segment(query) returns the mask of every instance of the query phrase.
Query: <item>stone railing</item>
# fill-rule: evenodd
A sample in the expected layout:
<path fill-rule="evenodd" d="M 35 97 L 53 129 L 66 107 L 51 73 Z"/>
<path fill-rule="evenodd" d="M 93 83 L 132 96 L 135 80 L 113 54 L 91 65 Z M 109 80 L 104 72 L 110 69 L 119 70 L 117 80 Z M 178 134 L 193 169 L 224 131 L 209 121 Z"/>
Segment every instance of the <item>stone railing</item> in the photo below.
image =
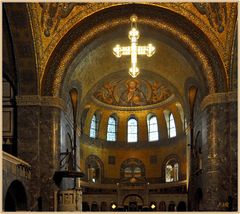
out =
<path fill-rule="evenodd" d="M 186 186 L 187 185 L 187 181 L 186 180 L 182 180 L 180 181 L 172 182 L 162 183 L 150 184 L 152 183 L 147 183 L 144 185 L 139 187 L 140 186 L 130 186 L 122 184 L 119 184 L 119 187 L 120 185 L 122 189 L 134 189 L 145 188 L 145 185 L 148 185 L 149 190 L 150 189 L 154 189 L 171 188 Z M 111 184 L 93 183 L 81 180 L 81 187 L 97 189 L 116 189 L 118 188 L 117 183 L 115 184 Z"/>
<path fill-rule="evenodd" d="M 8 153 L 4 152 L 2 152 L 3 156 L 3 169 L 4 175 L 5 175 L 9 174 L 14 176 L 17 179 L 27 179 L 27 180 L 31 179 L 31 165 L 24 161 Z"/>
<path fill-rule="evenodd" d="M 81 143 L 85 144 L 102 148 L 123 148 L 127 149 L 132 148 L 144 148 L 153 147 L 166 146 L 170 146 L 174 144 L 183 142 L 185 143 L 184 139 L 186 138 L 186 134 L 184 132 L 176 137 L 172 138 L 162 139 L 159 141 L 152 142 L 144 141 L 139 141 L 135 143 L 128 143 L 125 141 L 120 141 L 112 142 L 97 138 L 97 139 L 90 138 L 88 135 L 84 134 L 81 135 Z"/>

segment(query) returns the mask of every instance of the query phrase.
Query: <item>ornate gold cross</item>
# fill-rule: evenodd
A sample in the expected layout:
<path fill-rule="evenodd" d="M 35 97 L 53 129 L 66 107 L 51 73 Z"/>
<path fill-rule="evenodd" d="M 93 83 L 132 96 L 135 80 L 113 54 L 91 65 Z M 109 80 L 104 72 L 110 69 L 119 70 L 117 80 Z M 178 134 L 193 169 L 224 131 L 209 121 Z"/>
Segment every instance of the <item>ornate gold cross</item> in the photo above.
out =
<path fill-rule="evenodd" d="M 116 57 L 120 58 L 123 55 L 131 55 L 131 63 L 132 65 L 130 69 L 129 68 L 129 73 L 134 79 L 140 73 L 138 68 L 137 65 L 137 55 L 146 55 L 149 57 L 151 57 L 155 52 L 155 48 L 152 44 L 148 44 L 148 46 L 138 46 L 138 44 L 137 42 L 139 38 L 140 37 L 139 32 L 137 29 L 137 23 L 136 25 L 137 20 L 137 16 L 136 15 L 132 15 L 130 18 L 131 24 L 131 29 L 129 32 L 128 37 L 131 41 L 131 46 L 121 47 L 120 45 L 116 45 L 113 49 L 113 53 Z"/>

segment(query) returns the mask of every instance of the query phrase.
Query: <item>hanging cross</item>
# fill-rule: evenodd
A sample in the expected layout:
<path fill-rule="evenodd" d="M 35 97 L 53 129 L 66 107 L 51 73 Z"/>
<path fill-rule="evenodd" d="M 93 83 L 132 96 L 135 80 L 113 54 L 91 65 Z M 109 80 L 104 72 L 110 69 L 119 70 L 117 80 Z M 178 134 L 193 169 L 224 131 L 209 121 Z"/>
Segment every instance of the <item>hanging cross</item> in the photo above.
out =
<path fill-rule="evenodd" d="M 131 46 L 121 47 L 120 45 L 116 45 L 113 49 L 113 53 L 116 57 L 120 58 L 123 55 L 131 55 L 131 68 L 129 69 L 129 73 L 134 79 L 139 74 L 139 70 L 137 66 L 137 55 L 146 55 L 149 57 L 151 57 L 155 52 L 155 48 L 152 44 L 148 44 L 148 46 L 138 46 L 137 41 L 138 40 L 140 36 L 136 26 L 137 18 L 137 16 L 136 15 L 132 15 L 130 18 L 131 22 L 131 29 L 129 32 L 128 37 L 131 41 Z"/>

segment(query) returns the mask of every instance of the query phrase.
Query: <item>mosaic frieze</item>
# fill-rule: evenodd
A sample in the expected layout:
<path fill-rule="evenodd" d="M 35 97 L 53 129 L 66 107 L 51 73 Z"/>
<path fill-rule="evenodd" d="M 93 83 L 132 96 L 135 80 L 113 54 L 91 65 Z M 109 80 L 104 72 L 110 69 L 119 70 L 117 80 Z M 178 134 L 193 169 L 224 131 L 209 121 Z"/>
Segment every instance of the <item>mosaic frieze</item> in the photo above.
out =
<path fill-rule="evenodd" d="M 39 3 L 40 7 L 42 8 L 41 17 L 41 26 L 43 30 L 45 36 L 49 37 L 51 33 L 51 31 L 54 31 L 55 32 L 58 28 L 60 20 L 67 17 L 70 13 L 76 4 L 77 3 L 66 3 L 60 2 L 62 3 Z"/>
<path fill-rule="evenodd" d="M 194 7 L 195 6 L 199 13 L 200 13 L 203 15 L 207 16 L 209 23 L 213 28 L 217 29 L 218 32 L 221 33 L 224 31 L 226 23 L 227 23 L 227 7 L 226 3 L 207 3 L 201 2 L 203 3 L 193 3 Z"/>
<path fill-rule="evenodd" d="M 126 79 L 124 80 L 115 80 L 106 82 L 94 92 L 94 97 L 98 100 L 104 103 L 112 105 L 123 106 L 141 106 L 154 104 L 159 103 L 169 98 L 172 94 L 170 90 L 166 86 L 166 85 L 157 80 L 152 80 L 152 81 L 140 79 Z"/>

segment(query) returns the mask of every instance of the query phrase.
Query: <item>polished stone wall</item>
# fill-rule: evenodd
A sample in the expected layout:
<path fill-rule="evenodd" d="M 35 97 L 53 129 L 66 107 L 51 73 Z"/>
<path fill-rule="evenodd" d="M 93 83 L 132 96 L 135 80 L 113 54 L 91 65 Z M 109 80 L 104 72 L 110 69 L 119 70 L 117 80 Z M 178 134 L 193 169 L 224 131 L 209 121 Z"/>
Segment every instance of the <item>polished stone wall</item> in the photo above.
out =
<path fill-rule="evenodd" d="M 227 102 L 225 103 L 219 103 L 206 106 L 200 115 L 201 123 L 195 124 L 195 136 L 200 129 L 202 144 L 202 170 L 196 172 L 195 168 L 194 168 L 197 161 L 192 153 L 192 160 L 189 194 L 189 198 L 195 198 L 191 203 L 190 199 L 190 208 L 194 210 L 197 206 L 199 210 L 212 211 L 218 211 L 237 210 L 237 135 L 237 102 Z M 202 192 L 202 197 L 198 205 L 196 205 L 196 192 L 199 187 Z M 234 199 L 231 203 L 229 200 L 229 195 Z"/>
<path fill-rule="evenodd" d="M 60 138 L 60 110 L 56 108 L 52 107 L 28 106 L 18 106 L 18 152 L 19 150 L 18 156 L 33 166 L 32 171 L 32 178 L 30 184 L 29 191 L 30 199 L 30 210 L 37 210 L 38 208 L 37 200 L 41 197 L 42 201 L 42 210 L 54 210 L 54 192 L 57 188 L 53 181 L 53 177 L 55 170 L 59 168 L 59 158 L 60 144 L 59 146 Z"/>

